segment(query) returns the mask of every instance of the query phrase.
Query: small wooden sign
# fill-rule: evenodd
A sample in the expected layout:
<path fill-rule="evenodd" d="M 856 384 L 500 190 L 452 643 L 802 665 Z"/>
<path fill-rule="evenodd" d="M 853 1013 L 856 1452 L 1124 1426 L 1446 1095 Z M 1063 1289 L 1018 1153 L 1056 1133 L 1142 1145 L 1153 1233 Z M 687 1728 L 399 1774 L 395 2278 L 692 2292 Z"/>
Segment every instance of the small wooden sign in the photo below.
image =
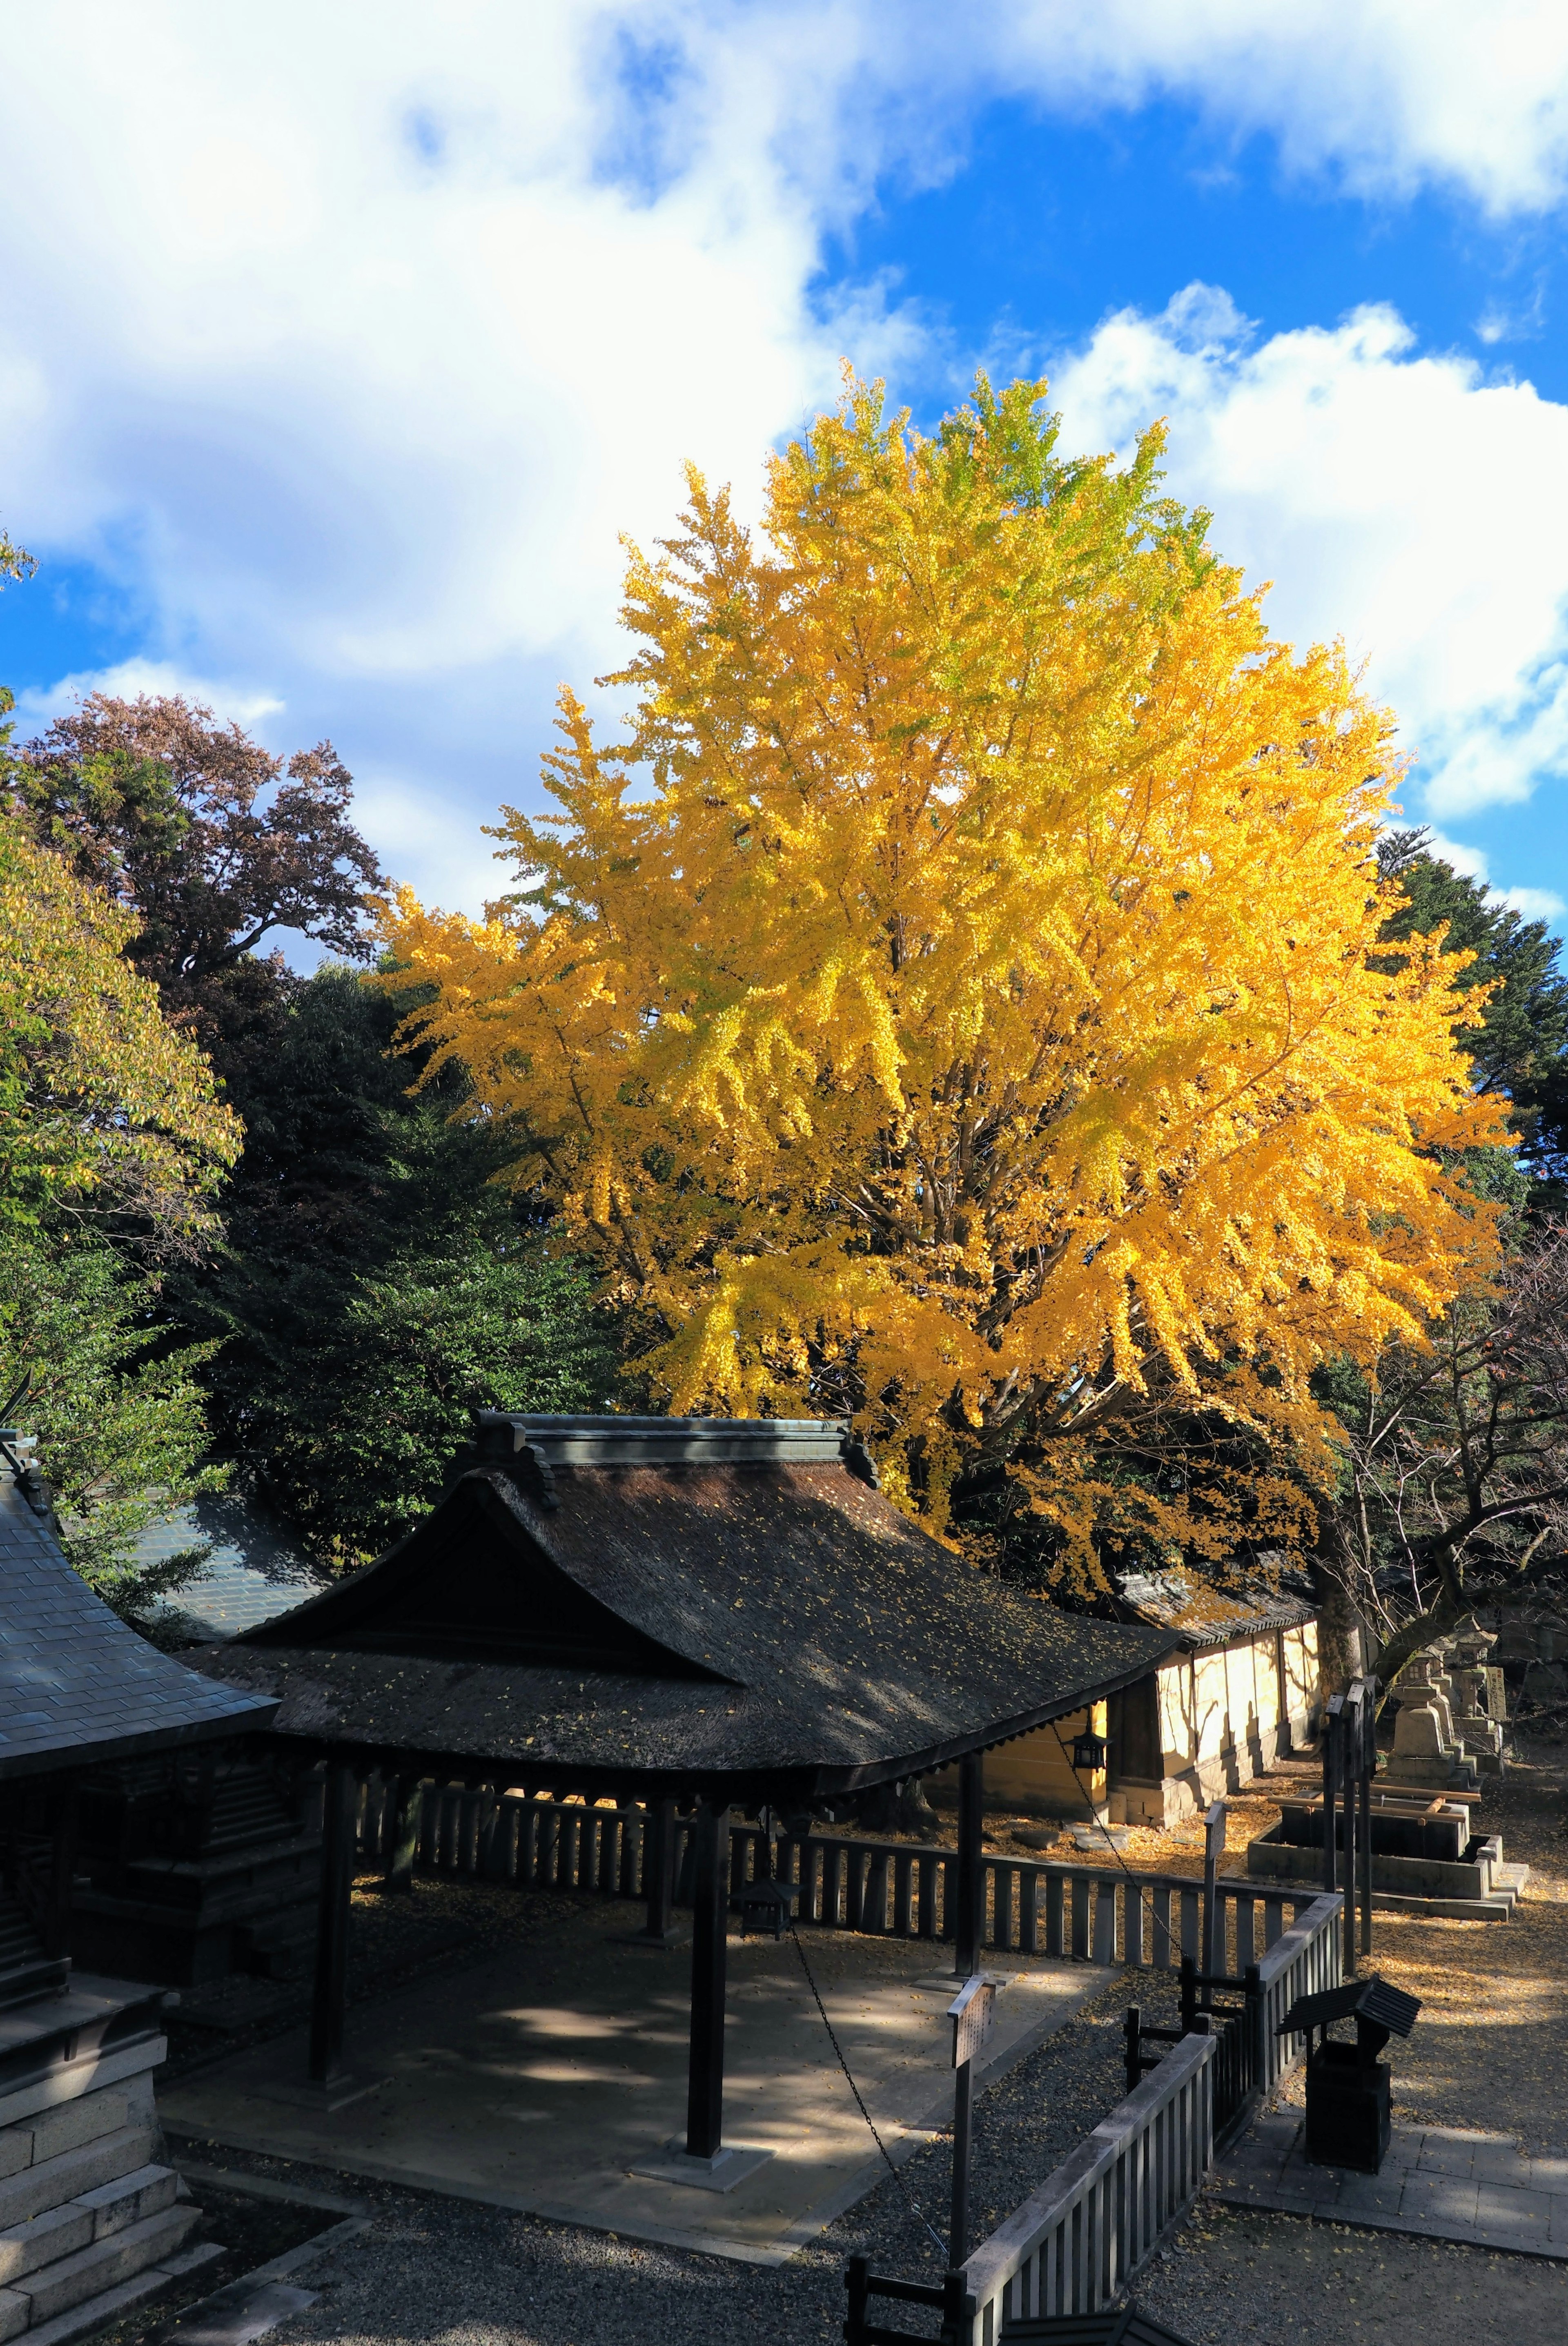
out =
<path fill-rule="evenodd" d="M 956 2070 L 969 2062 L 988 2042 L 993 2024 L 995 1984 L 983 1974 L 970 1976 L 948 2010 L 953 2024 L 953 2045 L 952 2065 Z"/>

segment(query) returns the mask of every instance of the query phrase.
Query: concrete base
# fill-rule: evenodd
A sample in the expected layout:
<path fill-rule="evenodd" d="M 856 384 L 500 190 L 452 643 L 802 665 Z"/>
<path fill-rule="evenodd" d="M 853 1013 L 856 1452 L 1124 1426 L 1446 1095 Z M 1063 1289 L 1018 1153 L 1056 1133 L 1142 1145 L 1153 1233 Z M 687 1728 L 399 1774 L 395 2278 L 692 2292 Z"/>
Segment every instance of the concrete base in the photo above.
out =
<path fill-rule="evenodd" d="M 631 2175 L 726 2195 L 776 2156 L 772 2149 L 726 2144 L 712 2157 L 701 2157 L 687 2153 L 684 2137 L 677 2137 L 665 2146 L 661 2152 L 646 2160 L 635 2161 L 628 2171 Z"/>
<path fill-rule="evenodd" d="M 1374 1908 L 1447 1919 L 1507 1920 L 1529 1875 L 1529 1866 L 1504 1862 L 1498 1836 L 1471 1836 L 1471 1853 L 1459 1861 L 1390 1855 L 1373 1849 L 1372 1886 Z M 1320 1877 L 1320 1856 L 1310 1847 L 1283 1841 L 1278 1825 L 1247 1844 L 1247 1872 L 1254 1880 L 1308 1883 Z"/>
<path fill-rule="evenodd" d="M 765 2266 L 779 2264 L 887 2176 L 824 2031 L 793 1945 L 756 1937 L 729 1946 L 724 2129 L 736 2144 L 775 2154 L 726 2191 L 701 2190 L 641 2170 L 655 2145 L 685 2136 L 689 1996 L 687 1967 L 615 1942 L 642 1917 L 635 1905 L 579 1907 L 542 1936 L 348 2014 L 348 2057 L 365 2072 L 391 2073 L 389 2086 L 336 2112 L 315 2111 L 267 2096 L 268 2078 L 305 2063 L 303 2035 L 249 2049 L 173 2084 L 162 2101 L 166 2128 L 204 2147 L 213 2142 Z M 839 2040 L 892 2159 L 901 2163 L 952 2121 L 952 1980 L 918 1986 L 943 1955 L 932 1943 L 806 1929 L 800 1936 Z M 1105 1972 L 1084 1964 L 1013 1960 L 983 2076 L 995 2076 L 1031 2051 L 1105 1983 Z"/>
<path fill-rule="evenodd" d="M 645 1931 L 614 1933 L 614 1944 L 641 1948 L 656 1952 L 662 1952 L 690 1945 L 690 1929 L 673 1926 L 663 1934 L 654 1934 Z"/>

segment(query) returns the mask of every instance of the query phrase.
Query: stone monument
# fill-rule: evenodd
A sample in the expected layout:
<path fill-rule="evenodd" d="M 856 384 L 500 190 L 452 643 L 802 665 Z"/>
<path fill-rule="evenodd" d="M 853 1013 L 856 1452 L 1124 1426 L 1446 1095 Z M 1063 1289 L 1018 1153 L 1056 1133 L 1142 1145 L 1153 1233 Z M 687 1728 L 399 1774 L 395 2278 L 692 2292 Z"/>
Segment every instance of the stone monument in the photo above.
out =
<path fill-rule="evenodd" d="M 1481 1768 L 1467 1749 L 1455 1722 L 1441 1650 L 1430 1646 L 1415 1655 L 1397 1680 L 1398 1708 L 1393 1751 L 1380 1780 L 1390 1785 L 1404 1785 L 1435 1791 L 1479 1789 Z"/>
<path fill-rule="evenodd" d="M 1455 1730 L 1467 1754 L 1474 1760 L 1481 1774 L 1501 1777 L 1506 1770 L 1505 1745 L 1506 1699 L 1503 1672 L 1488 1662 L 1497 1635 L 1484 1628 L 1471 1617 L 1447 1643 L 1446 1669 Z"/>

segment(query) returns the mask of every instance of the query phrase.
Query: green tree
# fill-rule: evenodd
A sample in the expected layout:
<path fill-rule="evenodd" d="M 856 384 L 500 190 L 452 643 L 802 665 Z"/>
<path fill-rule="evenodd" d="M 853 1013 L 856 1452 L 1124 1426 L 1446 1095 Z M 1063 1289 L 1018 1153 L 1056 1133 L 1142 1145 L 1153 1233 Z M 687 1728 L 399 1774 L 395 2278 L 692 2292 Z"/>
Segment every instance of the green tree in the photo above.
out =
<path fill-rule="evenodd" d="M 150 1566 L 137 1559 L 137 1537 L 151 1521 L 198 1494 L 224 1487 L 226 1470 L 202 1463 L 207 1443 L 203 1392 L 196 1373 L 209 1357 L 204 1348 L 179 1342 L 160 1309 L 155 1282 L 131 1270 L 93 1233 L 58 1226 L 0 1232 L 0 1386 L 20 1402 L 15 1413 L 37 1443 L 38 1460 L 55 1498 L 66 1554 L 95 1592 L 127 1618 L 138 1621 L 155 1598 L 179 1586 L 199 1568 L 207 1551 L 199 1546 Z"/>
<path fill-rule="evenodd" d="M 1451 982 L 1461 994 L 1486 994 L 1473 1021 L 1460 1031 L 1478 1087 L 1506 1098 L 1526 1164 L 1539 1180 L 1562 1181 L 1568 1148 L 1568 978 L 1559 964 L 1560 943 L 1543 920 L 1527 920 L 1482 882 L 1459 872 L 1429 848 L 1430 832 L 1423 828 L 1386 832 L 1378 845 L 1380 877 L 1399 882 L 1405 903 L 1383 926 L 1391 944 L 1445 930 L 1444 953 L 1474 956 Z"/>
<path fill-rule="evenodd" d="M 358 1564 L 396 1537 L 435 1496 L 474 1406 L 574 1410 L 599 1406 L 614 1385 L 614 1332 L 591 1304 L 592 1282 L 572 1263 L 554 1254 L 531 1203 L 494 1180 L 506 1155 L 492 1127 L 453 1118 L 465 1086 L 454 1067 L 411 1095 L 416 1067 L 387 1052 L 408 996 L 365 986 L 348 968 L 327 966 L 310 980 L 284 979 L 230 1086 L 249 1137 L 226 1199 L 228 1245 L 220 1259 L 174 1283 L 179 1309 L 190 1328 L 223 1341 L 203 1372 L 222 1448 L 255 1461 L 279 1500 L 324 1561 Z"/>

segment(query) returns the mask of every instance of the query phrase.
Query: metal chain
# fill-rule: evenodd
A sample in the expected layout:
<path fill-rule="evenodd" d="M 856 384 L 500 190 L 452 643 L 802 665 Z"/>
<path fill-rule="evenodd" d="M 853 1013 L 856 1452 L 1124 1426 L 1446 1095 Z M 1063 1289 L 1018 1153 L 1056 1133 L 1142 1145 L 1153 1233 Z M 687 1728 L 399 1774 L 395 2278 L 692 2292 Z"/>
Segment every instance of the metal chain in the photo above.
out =
<path fill-rule="evenodd" d="M 790 1917 L 787 1927 L 836 2056 L 861 2115 L 903 2202 L 934 2244 L 945 2265 L 948 2258 L 948 2244 L 935 2230 L 911 2195 L 875 2125 L 855 2081 L 825 2007 L 799 1935 L 794 1918 Z"/>

